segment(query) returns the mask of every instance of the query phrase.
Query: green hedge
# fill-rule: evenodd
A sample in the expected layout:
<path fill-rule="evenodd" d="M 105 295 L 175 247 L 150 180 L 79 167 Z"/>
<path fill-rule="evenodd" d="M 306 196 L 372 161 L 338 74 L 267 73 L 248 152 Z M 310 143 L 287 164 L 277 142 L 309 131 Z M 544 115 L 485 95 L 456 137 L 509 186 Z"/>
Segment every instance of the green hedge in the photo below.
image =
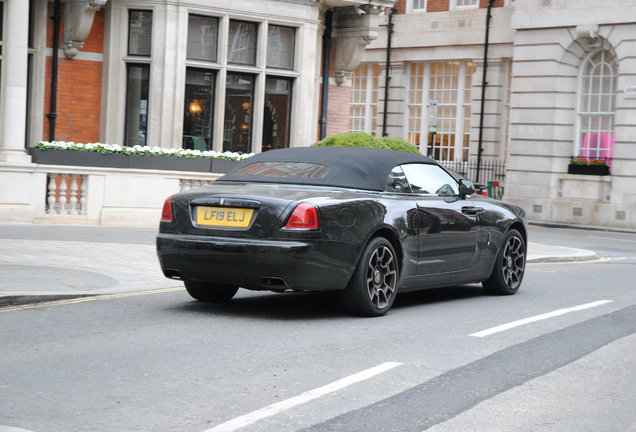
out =
<path fill-rule="evenodd" d="M 386 137 L 378 138 L 362 132 L 348 132 L 330 136 L 312 145 L 315 146 L 329 146 L 352 147 L 364 147 L 385 149 L 420 154 L 419 150 L 413 145 L 402 139 Z"/>

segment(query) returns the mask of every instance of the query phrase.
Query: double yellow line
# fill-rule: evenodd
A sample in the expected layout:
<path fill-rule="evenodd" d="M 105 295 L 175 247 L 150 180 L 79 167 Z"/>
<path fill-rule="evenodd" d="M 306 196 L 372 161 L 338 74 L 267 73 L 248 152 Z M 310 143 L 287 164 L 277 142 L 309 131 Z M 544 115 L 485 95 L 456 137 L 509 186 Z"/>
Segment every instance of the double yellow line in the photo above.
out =
<path fill-rule="evenodd" d="M 21 310 L 52 306 L 75 304 L 99 300 L 105 300 L 109 299 L 130 297 L 144 295 L 155 294 L 179 291 L 185 289 L 182 287 L 174 287 L 172 288 L 168 288 L 152 290 L 148 290 L 125 293 L 104 295 L 100 295 L 76 298 L 64 300 L 49 301 L 22 305 L 11 306 L 3 308 L 0 308 L 0 313 Z"/>

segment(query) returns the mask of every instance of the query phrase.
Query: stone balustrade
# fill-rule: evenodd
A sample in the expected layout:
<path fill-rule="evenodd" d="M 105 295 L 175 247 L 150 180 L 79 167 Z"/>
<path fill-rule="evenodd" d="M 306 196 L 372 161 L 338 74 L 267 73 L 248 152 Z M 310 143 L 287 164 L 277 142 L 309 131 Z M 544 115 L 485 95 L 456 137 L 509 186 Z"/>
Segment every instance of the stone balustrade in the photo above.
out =
<path fill-rule="evenodd" d="M 179 191 L 182 192 L 193 189 L 210 184 L 214 181 L 213 180 L 209 180 L 195 179 L 186 178 L 184 179 L 179 179 L 180 188 Z"/>
<path fill-rule="evenodd" d="M 46 201 L 46 214 L 69 215 L 86 215 L 86 205 L 87 199 L 86 195 L 87 187 L 87 176 L 79 174 L 53 173 L 49 173 L 47 176 L 48 181 Z"/>
<path fill-rule="evenodd" d="M 102 167 L 31 164 L 0 164 L 0 223 L 66 224 L 124 226 L 158 226 L 164 201 L 169 195 L 210 184 L 223 174 L 219 173 L 110 168 Z"/>

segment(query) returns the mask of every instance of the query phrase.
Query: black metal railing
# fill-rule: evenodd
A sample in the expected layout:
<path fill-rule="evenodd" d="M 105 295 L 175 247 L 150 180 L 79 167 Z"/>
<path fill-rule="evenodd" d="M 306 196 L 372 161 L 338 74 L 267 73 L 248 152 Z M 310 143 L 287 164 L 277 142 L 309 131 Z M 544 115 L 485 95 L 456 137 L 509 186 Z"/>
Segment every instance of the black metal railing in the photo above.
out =
<path fill-rule="evenodd" d="M 504 160 L 494 159 L 482 159 L 480 163 L 480 182 L 484 184 L 488 181 L 505 181 L 506 166 Z M 456 172 L 473 181 L 477 176 L 477 159 L 473 158 L 465 161 L 461 160 L 449 161 L 439 161 L 440 164 L 447 168 Z"/>

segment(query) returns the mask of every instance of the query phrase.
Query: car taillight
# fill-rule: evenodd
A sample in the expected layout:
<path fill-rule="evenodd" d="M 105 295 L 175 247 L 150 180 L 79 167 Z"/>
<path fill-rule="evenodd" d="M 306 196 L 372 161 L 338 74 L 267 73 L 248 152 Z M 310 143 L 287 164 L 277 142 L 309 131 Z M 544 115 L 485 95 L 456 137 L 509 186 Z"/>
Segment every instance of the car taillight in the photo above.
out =
<path fill-rule="evenodd" d="M 171 222 L 172 220 L 172 214 L 171 197 L 168 197 L 165 201 L 163 207 L 161 221 Z"/>
<path fill-rule="evenodd" d="M 292 229 L 314 229 L 318 228 L 318 218 L 316 209 L 312 204 L 302 203 L 296 207 L 289 219 L 285 227 Z"/>

